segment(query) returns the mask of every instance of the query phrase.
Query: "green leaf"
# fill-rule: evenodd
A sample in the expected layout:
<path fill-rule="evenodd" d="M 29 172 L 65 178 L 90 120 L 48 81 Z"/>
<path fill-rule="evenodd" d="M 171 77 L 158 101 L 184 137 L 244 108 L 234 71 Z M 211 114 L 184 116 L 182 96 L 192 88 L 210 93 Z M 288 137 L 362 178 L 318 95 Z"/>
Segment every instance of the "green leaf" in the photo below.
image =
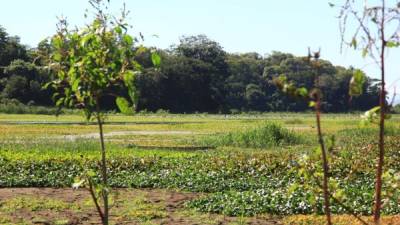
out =
<path fill-rule="evenodd" d="M 290 195 L 294 193 L 299 187 L 299 186 L 297 183 L 293 183 L 288 189 L 288 194 Z"/>
<path fill-rule="evenodd" d="M 346 196 L 344 190 L 340 189 L 339 189 L 335 191 L 333 196 L 337 199 L 341 201 L 343 201 Z"/>
<path fill-rule="evenodd" d="M 350 42 L 350 47 L 354 47 L 355 50 L 357 47 L 357 41 L 355 37 L 353 37 L 351 43 Z"/>
<path fill-rule="evenodd" d="M 122 30 L 120 26 L 118 26 L 114 29 L 117 34 L 122 34 Z"/>
<path fill-rule="evenodd" d="M 81 40 L 80 42 L 82 47 L 86 47 L 88 42 L 95 36 L 93 34 L 89 34 L 85 36 L 81 39 Z"/>
<path fill-rule="evenodd" d="M 315 101 L 310 101 L 309 103 L 309 107 L 315 107 L 316 103 Z"/>
<path fill-rule="evenodd" d="M 388 41 L 387 43 L 386 41 L 386 45 L 385 43 L 386 47 L 391 48 L 398 47 L 400 44 L 397 42 L 392 41 Z"/>
<path fill-rule="evenodd" d="M 133 39 L 130 35 L 126 34 L 123 36 L 123 39 L 127 45 L 132 45 L 133 43 Z"/>
<path fill-rule="evenodd" d="M 160 55 L 156 52 L 152 52 L 151 57 L 152 62 L 154 66 L 159 67 L 161 63 L 161 59 Z"/>
<path fill-rule="evenodd" d="M 50 81 L 52 82 L 48 82 L 43 85 L 42 89 L 48 89 L 54 85 L 54 81 Z"/>
<path fill-rule="evenodd" d="M 362 51 L 362 57 L 365 58 L 368 53 L 368 48 L 364 48 Z"/>
<path fill-rule="evenodd" d="M 53 59 L 58 62 L 61 61 L 62 57 L 62 55 L 60 54 L 61 53 L 55 52 L 52 56 Z"/>
<path fill-rule="evenodd" d="M 380 110 L 380 106 L 375 106 L 377 107 L 374 107 L 368 111 L 375 113 L 378 113 Z"/>
<path fill-rule="evenodd" d="M 116 104 L 121 112 L 125 114 L 129 114 L 132 113 L 132 107 L 130 105 L 129 101 L 126 99 L 122 97 L 117 97 L 116 100 Z"/>
<path fill-rule="evenodd" d="M 123 80 L 126 87 L 127 86 L 129 89 L 129 86 L 133 85 L 135 78 L 135 73 L 133 71 L 129 70 L 125 72 L 123 76 Z"/>
<path fill-rule="evenodd" d="M 361 116 L 364 121 L 372 123 L 377 123 L 379 117 L 378 114 L 380 111 L 380 106 L 377 106 L 365 112 L 364 115 Z"/>
<path fill-rule="evenodd" d="M 363 92 L 363 88 L 364 84 L 366 81 L 366 76 L 363 72 L 363 71 L 357 69 L 357 70 L 354 71 L 353 76 L 350 82 L 349 87 L 349 95 L 352 96 L 360 96 Z"/>
<path fill-rule="evenodd" d="M 75 79 L 72 84 L 71 89 L 74 93 L 75 92 L 78 91 L 80 83 L 80 79 L 78 78 L 79 79 Z"/>
<path fill-rule="evenodd" d="M 62 47 L 63 43 L 63 42 L 60 36 L 54 36 L 52 39 L 51 45 L 52 44 L 54 48 L 58 49 Z"/>
<path fill-rule="evenodd" d="M 62 106 L 64 103 L 65 98 L 59 98 L 56 102 L 56 106 Z"/>
<path fill-rule="evenodd" d="M 96 176 L 96 172 L 92 170 L 88 170 L 86 174 L 87 176 L 91 177 L 95 177 Z"/>
<path fill-rule="evenodd" d="M 306 97 L 308 94 L 308 90 L 304 87 L 300 88 L 298 88 L 297 91 L 298 95 L 302 97 Z"/>

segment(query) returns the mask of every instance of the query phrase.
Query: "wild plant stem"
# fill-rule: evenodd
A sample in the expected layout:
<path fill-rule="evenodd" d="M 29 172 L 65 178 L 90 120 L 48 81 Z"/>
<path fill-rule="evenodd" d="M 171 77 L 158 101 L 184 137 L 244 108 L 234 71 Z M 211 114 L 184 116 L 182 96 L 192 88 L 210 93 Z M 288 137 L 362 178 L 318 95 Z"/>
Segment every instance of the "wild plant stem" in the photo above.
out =
<path fill-rule="evenodd" d="M 316 97 L 315 111 L 316 117 L 317 131 L 318 137 L 318 141 L 320 145 L 322 157 L 323 177 L 323 187 L 324 201 L 324 205 L 325 213 L 328 225 L 332 225 L 331 219 L 330 202 L 330 197 L 328 184 L 329 174 L 329 169 L 326 151 L 322 133 L 320 117 L 321 113 L 321 97 L 320 90 L 317 90 L 315 97 Z M 315 80 L 316 84 L 316 87 L 319 88 L 319 66 L 318 57 L 316 60 L 316 72 L 317 72 Z"/>
<path fill-rule="evenodd" d="M 319 93 L 317 99 L 317 100 L 315 108 L 316 112 L 316 119 L 317 127 L 318 139 L 321 149 L 322 157 L 323 175 L 324 173 L 323 182 L 324 206 L 327 222 L 328 225 L 332 225 L 331 218 L 330 205 L 329 201 L 330 197 L 328 183 L 329 174 L 329 170 L 326 152 L 322 133 L 321 129 L 320 114 L 320 105 L 321 103 Z"/>
<path fill-rule="evenodd" d="M 385 102 L 386 98 L 385 87 L 385 51 L 386 45 L 384 29 L 385 30 L 384 23 L 385 25 L 385 0 L 382 0 L 382 15 L 380 27 L 381 44 L 380 55 L 381 83 L 380 98 L 379 102 L 380 108 L 380 112 L 379 135 L 379 153 L 376 171 L 375 199 L 374 204 L 374 220 L 375 224 L 380 224 L 380 217 L 381 205 L 382 181 L 382 177 L 384 161 L 384 155 L 385 151 L 384 146 L 384 138 L 385 118 L 385 114 L 386 106 Z"/>
<path fill-rule="evenodd" d="M 91 195 L 92 199 L 93 200 L 100 217 L 101 217 L 102 223 L 104 220 L 104 215 L 98 202 L 98 199 L 95 194 L 93 184 L 90 178 L 88 179 L 89 187 L 89 191 Z"/>
<path fill-rule="evenodd" d="M 103 122 L 100 114 L 99 101 L 98 99 L 96 100 L 97 104 L 97 120 L 99 128 L 100 139 L 101 147 L 101 167 L 102 181 L 102 185 L 101 196 L 103 197 L 104 209 L 103 217 L 104 217 L 102 221 L 104 225 L 108 225 L 109 212 L 108 197 L 108 180 L 107 175 L 106 154 L 104 141 L 103 126 Z"/>

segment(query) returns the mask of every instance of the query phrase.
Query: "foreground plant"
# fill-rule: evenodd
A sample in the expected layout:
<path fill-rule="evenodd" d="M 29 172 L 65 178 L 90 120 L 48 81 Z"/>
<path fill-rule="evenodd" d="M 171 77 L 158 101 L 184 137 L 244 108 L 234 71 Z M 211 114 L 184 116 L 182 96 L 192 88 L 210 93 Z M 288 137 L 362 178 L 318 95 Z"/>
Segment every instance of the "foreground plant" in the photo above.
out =
<path fill-rule="evenodd" d="M 317 196 L 322 193 L 324 201 L 324 212 L 326 217 L 326 221 L 328 225 L 332 224 L 331 207 L 331 200 L 337 205 L 344 209 L 363 224 L 368 224 L 351 208 L 343 203 L 344 195 L 344 190 L 339 188 L 338 181 L 330 178 L 329 158 L 334 158 L 333 152 L 335 145 L 335 136 L 331 136 L 328 140 L 326 145 L 321 125 L 322 92 L 320 86 L 320 72 L 321 68 L 320 55 L 320 51 L 312 53 L 309 51 L 308 56 L 304 58 L 314 70 L 314 88 L 310 91 L 303 87 L 298 88 L 293 82 L 287 80 L 286 76 L 280 76 L 272 81 L 285 93 L 295 98 L 308 101 L 310 107 L 314 107 L 319 147 L 316 152 L 305 155 L 299 160 L 296 169 L 300 177 L 304 177 L 308 183 L 294 183 L 289 190 L 292 192 L 300 185 L 305 189 L 310 191 L 315 194 L 313 202 L 316 202 Z M 360 70 L 355 70 L 349 86 L 349 95 L 354 96 L 361 95 L 366 77 L 364 73 Z M 320 167 L 315 164 L 319 161 L 321 161 Z M 331 157 L 327 156 L 331 152 Z M 322 185 L 320 181 L 322 178 Z"/>
<path fill-rule="evenodd" d="M 135 87 L 135 75 L 141 71 L 141 65 L 134 60 L 135 54 L 144 47 L 135 47 L 136 39 L 126 33 L 128 25 L 125 21 L 126 13 L 124 9 L 120 19 L 116 19 L 105 12 L 107 5 L 100 0 L 89 0 L 95 11 L 95 18 L 92 23 L 79 30 L 69 30 L 66 20 L 62 19 L 59 21 L 57 34 L 53 36 L 51 40 L 52 52 L 50 62 L 50 68 L 56 72 L 56 79 L 48 84 L 56 90 L 55 97 L 57 106 L 83 109 L 88 120 L 94 118 L 98 125 L 101 149 L 100 175 L 101 179 L 100 185 L 96 183 L 97 173 L 88 170 L 74 186 L 87 185 L 89 189 L 97 210 L 103 224 L 107 225 L 109 217 L 109 195 L 110 189 L 108 181 L 107 161 L 103 130 L 104 116 L 101 110 L 103 97 L 114 96 L 116 104 L 123 113 L 133 112 L 138 99 Z M 152 57 L 153 63 L 159 63 L 159 56 L 153 53 Z M 129 90 L 125 94 L 128 98 L 120 97 L 124 95 L 124 91 Z"/>
<path fill-rule="evenodd" d="M 382 176 L 384 172 L 385 138 L 385 120 L 387 117 L 388 106 L 386 100 L 385 65 L 387 48 L 398 47 L 400 42 L 398 22 L 400 22 L 400 6 L 399 1 L 391 6 L 387 5 L 385 0 L 375 1 L 366 1 L 346 0 L 340 9 L 340 22 L 343 43 L 346 43 L 346 32 L 347 24 L 351 22 L 355 22 L 355 29 L 350 38 L 349 45 L 355 49 L 361 49 L 363 57 L 369 56 L 380 69 L 380 87 L 379 106 L 375 107 L 366 114 L 367 119 L 375 119 L 375 115 L 379 114 L 378 118 L 379 130 L 379 140 L 378 145 L 379 151 L 376 166 L 375 195 L 373 211 L 375 224 L 380 224 L 381 211 L 382 205 Z M 355 93 L 357 94 L 357 88 Z"/>
<path fill-rule="evenodd" d="M 310 91 L 303 87 L 297 88 L 294 83 L 287 81 L 286 77 L 282 76 L 278 78 L 274 79 L 274 83 L 285 93 L 293 97 L 309 101 L 309 106 L 314 108 L 316 120 L 317 130 L 317 134 L 319 146 L 319 151 L 317 151 L 321 153 L 322 171 L 323 173 L 322 180 L 323 178 L 322 187 L 324 199 L 324 209 L 328 225 L 332 225 L 331 218 L 330 202 L 329 181 L 329 166 L 327 153 L 323 135 L 321 127 L 321 102 L 322 94 L 320 89 L 319 72 L 321 65 L 319 60 L 320 56 L 320 51 L 311 54 L 310 50 L 307 58 L 305 58 L 310 64 L 314 71 L 314 88 Z"/>

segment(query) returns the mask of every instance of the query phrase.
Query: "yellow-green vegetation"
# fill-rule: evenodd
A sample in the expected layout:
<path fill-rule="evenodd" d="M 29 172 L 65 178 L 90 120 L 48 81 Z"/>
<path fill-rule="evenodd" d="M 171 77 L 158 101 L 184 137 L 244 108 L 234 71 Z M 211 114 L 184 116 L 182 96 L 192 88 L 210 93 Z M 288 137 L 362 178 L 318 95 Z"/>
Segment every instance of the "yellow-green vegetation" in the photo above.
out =
<path fill-rule="evenodd" d="M 9 216 L 5 214 L 1 213 L 0 214 L 0 223 L 3 224 L 11 224 L 12 218 Z"/>
<path fill-rule="evenodd" d="M 121 206 L 122 210 L 119 210 L 118 215 L 125 220 L 136 220 L 140 222 L 144 222 L 156 219 L 161 219 L 166 217 L 167 213 L 165 207 L 166 207 L 163 202 L 159 203 L 151 202 L 144 196 L 139 194 L 134 197 L 134 198 L 122 200 L 122 201 L 118 203 Z"/>
<path fill-rule="evenodd" d="M 117 187 L 177 189 L 192 192 L 200 192 L 208 194 L 185 203 L 187 212 L 215 213 L 246 218 L 267 213 L 283 215 L 322 213 L 322 198 L 318 187 L 312 179 L 306 177 L 307 173 L 301 167 L 307 160 L 303 156 L 317 154 L 313 114 L 281 113 L 253 115 L 207 115 L 203 114 L 185 115 L 147 115 L 130 116 L 108 115 L 105 126 L 105 134 L 110 174 L 110 185 Z M 70 187 L 77 176 L 87 169 L 99 170 L 98 162 L 100 158 L 98 141 L 93 134 L 98 127 L 84 122 L 79 115 L 64 115 L 58 118 L 34 115 L 0 115 L 0 128 L 7 131 L 0 134 L 0 187 Z M 322 116 L 322 124 L 327 140 L 332 146 L 330 154 L 331 174 L 335 181 L 331 183 L 336 196 L 357 213 L 366 215 L 370 215 L 373 199 L 374 175 L 377 128 L 373 124 L 361 126 L 359 114 L 328 114 Z M 386 164 L 388 169 L 385 175 L 386 188 L 384 214 L 398 214 L 400 210 L 397 203 L 400 195 L 394 186 L 398 185 L 396 178 L 400 170 L 398 159 L 398 150 L 400 146 L 400 117 L 395 115 L 389 121 L 387 132 L 387 159 Z M 121 212 L 120 217 L 149 222 L 166 217 L 165 205 L 140 199 L 123 202 L 126 206 Z M 238 137 L 245 139 L 250 136 L 256 140 L 264 138 L 264 133 L 274 137 L 285 134 L 284 138 L 301 137 L 299 142 L 284 141 L 258 146 L 234 144 Z M 218 138 L 231 133 L 231 138 L 211 149 L 203 140 L 210 137 Z M 336 214 L 347 214 L 346 209 L 332 201 L 332 212 Z M 268 133 L 270 129 L 258 132 L 266 124 L 273 124 L 278 132 Z M 319 160 L 308 168 L 315 168 L 318 176 Z M 310 182 L 314 188 L 304 186 L 306 182 Z M 199 218 L 208 214 L 191 215 Z M 198 150 L 189 147 L 203 147 Z M 176 216 L 184 212 L 175 212 Z M 334 142 L 330 141 L 333 134 Z M 219 220 L 213 216 L 213 221 Z"/>
<path fill-rule="evenodd" d="M 39 197 L 31 197 L 33 196 L 27 197 L 23 196 L 9 199 L 0 202 L 0 212 L 7 213 L 14 212 L 17 210 L 25 209 L 31 211 L 50 210 L 58 212 L 68 209 L 73 210 L 80 210 L 79 206 L 75 204 L 69 203 L 51 198 Z"/>
<path fill-rule="evenodd" d="M 211 225 L 218 224 L 223 220 L 223 216 L 219 215 L 212 217 L 208 214 L 197 212 L 199 211 L 191 210 L 181 210 L 183 211 L 176 212 L 174 216 L 178 218 L 185 218 L 196 223 L 201 224 Z"/>
<path fill-rule="evenodd" d="M 326 219 L 324 216 L 310 215 L 295 215 L 293 216 L 289 216 L 284 218 L 283 220 L 283 224 L 288 225 L 325 225 L 326 223 Z M 335 215 L 332 219 L 333 224 L 338 225 L 361 225 L 364 223 L 362 223 L 358 220 L 352 216 L 348 215 Z M 394 225 L 399 224 L 400 218 L 399 216 L 383 216 L 382 219 L 381 224 L 390 225 Z M 364 217 L 361 217 L 363 220 L 373 225 L 373 221 L 372 217 Z"/>

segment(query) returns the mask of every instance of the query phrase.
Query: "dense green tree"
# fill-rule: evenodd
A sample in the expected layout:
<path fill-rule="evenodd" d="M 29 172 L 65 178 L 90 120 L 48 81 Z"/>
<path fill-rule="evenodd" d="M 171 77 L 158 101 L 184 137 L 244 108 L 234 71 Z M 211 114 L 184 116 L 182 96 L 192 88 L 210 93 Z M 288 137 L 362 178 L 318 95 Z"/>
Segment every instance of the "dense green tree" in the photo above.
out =
<path fill-rule="evenodd" d="M 227 53 L 223 49 L 218 43 L 208 38 L 204 35 L 199 35 L 195 36 L 184 37 L 180 40 L 180 44 L 174 48 L 173 47 L 172 53 L 181 56 L 192 59 L 196 59 L 200 62 L 206 63 L 208 66 L 207 74 L 208 73 L 210 83 L 209 87 L 212 91 L 211 96 L 212 100 L 211 104 L 216 104 L 216 110 L 218 107 L 220 111 L 222 109 L 218 106 L 222 106 L 225 100 L 226 91 L 224 88 L 225 84 L 225 80 L 228 75 L 228 65 L 226 62 L 226 57 Z"/>
<path fill-rule="evenodd" d="M 16 99 L 22 102 L 26 103 L 29 99 L 30 94 L 29 91 L 29 83 L 27 79 L 25 77 L 17 75 L 12 75 L 8 80 L 6 83 L 4 88 L 1 94 L 2 98 L 12 99 Z"/>
<path fill-rule="evenodd" d="M 265 64 L 261 56 L 256 53 L 248 53 L 244 54 L 230 54 L 227 59 L 229 76 L 227 78 L 225 84 L 225 88 L 227 92 L 226 99 L 226 108 L 233 109 L 245 110 L 247 109 L 263 111 L 267 110 L 266 94 L 267 96 L 266 82 L 262 75 Z"/>
<path fill-rule="evenodd" d="M 9 36 L 5 29 L 1 26 L 0 27 L 0 67 L 3 67 L 9 65 L 13 60 L 17 59 L 28 60 L 28 58 L 26 46 L 21 45 L 20 42 L 20 38 L 16 36 Z M 0 76 L 2 75 L 2 71 L 0 69 Z"/>
<path fill-rule="evenodd" d="M 137 109 L 155 111 L 162 109 L 174 112 L 209 112 L 252 111 L 299 111 L 310 110 L 307 104 L 282 94 L 271 81 L 283 73 L 298 86 L 309 88 L 314 85 L 313 69 L 304 57 L 297 57 L 291 54 L 273 51 L 270 55 L 262 56 L 255 52 L 236 54 L 228 53 L 216 42 L 203 35 L 182 37 L 179 44 L 165 50 L 137 46 L 134 50 L 134 60 L 140 64 L 142 72 L 136 75 L 136 87 L 140 96 Z M 36 48 L 30 49 L 19 43 L 18 37 L 14 37 L 7 34 L 4 28 L 0 27 L 0 98 L 7 99 L 12 98 L 24 103 L 33 102 L 39 105 L 48 105 L 52 103 L 50 91 L 38 88 L 55 76 L 51 71 L 39 69 L 48 64 L 52 51 L 51 45 L 48 40 L 41 41 Z M 350 97 L 347 88 L 355 68 L 346 68 L 332 65 L 329 61 L 321 60 L 320 75 L 320 86 L 323 91 L 322 102 L 322 110 L 332 112 L 341 112 L 351 110 L 366 110 L 376 105 L 378 101 L 376 96 L 379 91 L 378 84 L 375 80 L 368 78 L 363 87 L 363 94 L 357 97 Z M 101 96 L 101 108 L 107 110 L 116 110 L 115 96 Z M 154 70 L 151 55 L 156 50 L 163 60 L 159 69 Z M 119 90 L 111 90 L 122 94 L 127 92 L 123 88 Z"/>
<path fill-rule="evenodd" d="M 16 99 L 23 103 L 33 103 L 41 105 L 47 105 L 51 104 L 50 91 L 41 89 L 43 84 L 49 81 L 49 77 L 47 73 L 31 63 L 18 59 L 11 62 L 8 66 L 4 68 L 4 72 L 2 80 L 3 86 L 1 93 L 1 98 Z"/>

